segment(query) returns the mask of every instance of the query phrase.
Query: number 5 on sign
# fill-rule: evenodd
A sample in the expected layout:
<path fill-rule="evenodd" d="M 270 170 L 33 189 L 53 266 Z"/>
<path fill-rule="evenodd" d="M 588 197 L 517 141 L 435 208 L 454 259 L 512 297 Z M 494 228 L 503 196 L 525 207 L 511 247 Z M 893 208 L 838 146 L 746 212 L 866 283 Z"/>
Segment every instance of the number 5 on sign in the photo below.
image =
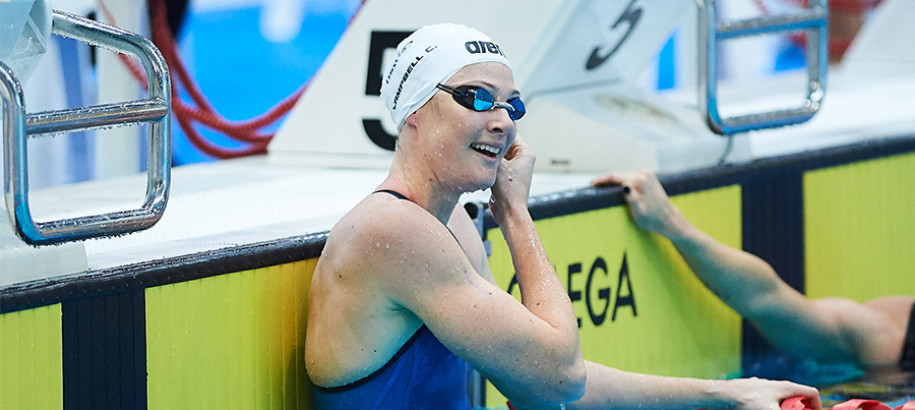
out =
<path fill-rule="evenodd" d="M 396 130 L 379 97 L 383 67 L 400 41 L 413 31 L 424 25 L 446 21 L 471 26 L 491 36 L 513 64 L 516 86 L 530 99 L 544 92 L 619 81 L 634 81 L 668 38 L 684 8 L 691 4 L 691 0 L 504 0 L 469 0 L 457 2 L 430 2 L 419 0 L 375 0 L 365 3 L 276 135 L 269 148 L 272 160 L 319 166 L 351 166 L 386 168 L 390 165 Z M 532 112 L 528 115 L 551 115 Z"/>

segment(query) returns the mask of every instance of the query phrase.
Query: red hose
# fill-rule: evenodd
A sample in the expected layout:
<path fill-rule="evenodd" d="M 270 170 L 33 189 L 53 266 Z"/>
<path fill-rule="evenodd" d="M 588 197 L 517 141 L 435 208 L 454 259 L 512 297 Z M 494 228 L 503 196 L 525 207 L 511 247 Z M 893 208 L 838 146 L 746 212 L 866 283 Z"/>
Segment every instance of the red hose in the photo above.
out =
<path fill-rule="evenodd" d="M 263 115 L 247 121 L 233 122 L 226 119 L 216 111 L 205 97 L 188 73 L 178 53 L 175 41 L 168 27 L 166 6 L 163 0 L 149 0 L 153 41 L 162 52 L 170 68 L 173 78 L 177 78 L 177 83 L 183 86 L 197 107 L 184 103 L 177 95 L 176 87 L 173 87 L 173 112 L 179 124 L 193 144 L 207 154 L 220 158 L 232 158 L 241 156 L 265 153 L 267 145 L 275 134 L 260 134 L 261 129 L 274 123 L 291 110 L 306 87 L 300 89 Z M 193 127 L 194 121 L 218 131 L 232 139 L 252 145 L 240 150 L 230 150 L 219 147 L 205 140 Z"/>
<path fill-rule="evenodd" d="M 151 19 L 152 40 L 162 53 L 170 70 L 172 81 L 172 114 L 193 145 L 206 154 L 221 159 L 232 158 L 265 153 L 268 144 L 275 133 L 263 133 L 263 128 L 270 126 L 290 111 L 305 90 L 306 84 L 265 113 L 254 118 L 244 121 L 230 121 L 219 114 L 205 97 L 194 80 L 192 79 L 179 55 L 175 41 L 169 29 L 166 6 L 163 0 L 148 0 Z M 232 139 L 248 145 L 240 149 L 226 149 L 206 140 L 194 127 L 195 122 L 224 134 Z M 145 89 L 147 85 L 143 69 L 133 60 L 124 55 L 119 54 L 119 58 Z M 99 9 L 114 26 L 116 23 L 102 0 L 98 0 Z M 178 85 L 187 92 L 195 106 L 181 100 L 178 95 Z"/>

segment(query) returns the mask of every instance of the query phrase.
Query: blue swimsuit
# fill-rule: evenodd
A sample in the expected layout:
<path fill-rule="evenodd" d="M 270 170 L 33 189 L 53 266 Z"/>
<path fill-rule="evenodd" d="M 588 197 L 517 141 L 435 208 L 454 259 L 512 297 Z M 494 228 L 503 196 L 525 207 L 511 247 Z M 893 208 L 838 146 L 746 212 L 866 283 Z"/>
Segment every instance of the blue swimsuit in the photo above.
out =
<path fill-rule="evenodd" d="M 341 387 L 327 388 L 315 386 L 314 396 L 318 410 L 339 409 L 457 409 L 466 410 L 471 408 L 468 391 L 469 365 L 462 359 L 453 354 L 423 325 L 414 335 L 384 366 L 367 377 Z"/>
<path fill-rule="evenodd" d="M 368 376 L 357 381 L 343 386 L 329 388 L 314 386 L 314 397 L 319 410 L 342 409 L 398 409 L 457 409 L 466 410 L 471 408 L 468 390 L 470 367 L 467 362 L 452 353 L 423 325 L 416 332 L 385 365 Z M 380 190 L 402 199 L 407 199 L 396 191 Z"/>

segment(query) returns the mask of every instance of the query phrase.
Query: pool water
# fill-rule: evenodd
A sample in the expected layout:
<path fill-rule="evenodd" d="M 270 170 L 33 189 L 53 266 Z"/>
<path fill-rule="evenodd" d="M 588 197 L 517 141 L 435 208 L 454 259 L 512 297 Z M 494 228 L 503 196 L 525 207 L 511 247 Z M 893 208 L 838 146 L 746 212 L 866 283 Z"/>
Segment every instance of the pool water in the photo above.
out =
<path fill-rule="evenodd" d="M 817 387 L 820 391 L 824 409 L 851 399 L 867 399 L 879 401 L 893 408 L 915 399 L 915 372 L 885 371 L 867 371 L 852 363 L 821 363 L 808 359 L 799 359 L 788 356 L 776 356 L 748 365 L 742 376 L 747 377 L 753 376 L 770 379 L 786 380 Z"/>
<path fill-rule="evenodd" d="M 905 402 L 915 400 L 915 377 L 909 376 L 908 380 L 897 384 L 888 384 L 866 381 L 867 380 L 848 382 L 826 387 L 820 387 L 821 399 L 823 402 L 824 407 L 831 407 L 837 404 L 853 398 L 877 400 L 893 408 L 904 404 Z"/>

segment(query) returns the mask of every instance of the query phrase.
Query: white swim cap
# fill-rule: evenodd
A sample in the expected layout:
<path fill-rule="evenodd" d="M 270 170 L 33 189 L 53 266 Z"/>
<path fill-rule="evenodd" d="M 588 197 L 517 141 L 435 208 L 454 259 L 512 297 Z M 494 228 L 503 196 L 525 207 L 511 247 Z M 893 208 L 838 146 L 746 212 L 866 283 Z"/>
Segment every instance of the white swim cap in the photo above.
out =
<path fill-rule="evenodd" d="M 500 48 L 491 38 L 477 30 L 462 25 L 446 23 L 422 27 L 398 44 L 396 55 L 383 72 L 384 76 L 381 88 L 381 96 L 399 132 L 408 116 L 424 105 L 437 91 L 436 85 L 445 82 L 464 66 L 484 62 L 499 62 L 512 69 Z"/>

